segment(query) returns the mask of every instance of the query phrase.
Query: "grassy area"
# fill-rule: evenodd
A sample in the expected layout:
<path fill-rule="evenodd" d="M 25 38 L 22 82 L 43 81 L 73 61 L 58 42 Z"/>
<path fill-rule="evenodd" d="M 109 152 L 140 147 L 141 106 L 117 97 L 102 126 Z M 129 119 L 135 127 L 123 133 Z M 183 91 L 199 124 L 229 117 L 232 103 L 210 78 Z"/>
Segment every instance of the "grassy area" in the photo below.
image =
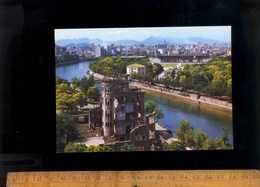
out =
<path fill-rule="evenodd" d="M 169 68 L 174 67 L 178 64 L 176 63 L 164 63 L 166 64 L 160 64 L 165 68 Z M 186 64 L 181 64 L 181 67 L 185 67 Z"/>

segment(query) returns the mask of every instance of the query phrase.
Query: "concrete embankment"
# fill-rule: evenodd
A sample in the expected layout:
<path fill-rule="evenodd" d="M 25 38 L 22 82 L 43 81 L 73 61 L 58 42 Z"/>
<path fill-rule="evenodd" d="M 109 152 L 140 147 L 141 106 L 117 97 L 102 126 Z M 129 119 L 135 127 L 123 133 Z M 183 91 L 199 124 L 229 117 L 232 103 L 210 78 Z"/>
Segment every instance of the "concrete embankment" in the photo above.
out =
<path fill-rule="evenodd" d="M 201 96 L 197 101 L 197 94 L 189 94 L 189 97 L 182 96 L 179 91 L 167 89 L 164 89 L 154 86 L 137 82 L 130 82 L 130 87 L 135 87 L 139 88 L 147 93 L 155 96 L 177 101 L 200 107 L 202 109 L 209 110 L 220 113 L 224 115 L 232 116 L 232 103 L 228 103 L 227 101 L 223 101 L 218 99 L 205 96 Z M 89 75 L 93 75 L 95 80 L 102 80 L 104 76 L 97 73 L 95 73 L 90 70 L 88 72 Z"/>
<path fill-rule="evenodd" d="M 156 123 L 155 125 L 155 129 L 157 133 L 160 137 L 160 138 L 162 141 L 163 142 L 168 144 L 174 141 L 180 141 L 180 140 L 176 138 L 168 128 L 163 125 L 159 123 Z M 186 150 L 193 150 L 189 147 L 185 147 Z"/>
<path fill-rule="evenodd" d="M 169 143 L 173 141 L 178 141 L 178 139 L 176 139 L 172 133 L 168 128 L 163 125 L 159 123 L 156 123 L 155 125 L 155 129 L 158 134 L 165 143 Z"/>
<path fill-rule="evenodd" d="M 200 107 L 202 109 L 204 109 L 219 112 L 225 115 L 232 115 L 232 104 L 227 102 L 228 101 L 222 101 L 218 99 L 213 98 L 204 96 L 202 96 L 197 101 L 197 94 L 189 94 L 189 97 L 182 96 L 179 91 L 172 90 L 166 89 L 162 89 L 158 87 L 146 84 L 144 84 L 136 82 L 130 82 L 130 86 L 133 87 L 137 87 L 144 91 L 146 92 L 144 93 L 150 94 L 154 96 L 161 97 L 163 98 L 177 101 Z"/>
<path fill-rule="evenodd" d="M 92 75 L 94 78 L 94 80 L 102 80 L 104 77 L 105 76 L 97 73 L 94 73 L 93 71 L 89 69 L 86 73 L 89 75 Z"/>

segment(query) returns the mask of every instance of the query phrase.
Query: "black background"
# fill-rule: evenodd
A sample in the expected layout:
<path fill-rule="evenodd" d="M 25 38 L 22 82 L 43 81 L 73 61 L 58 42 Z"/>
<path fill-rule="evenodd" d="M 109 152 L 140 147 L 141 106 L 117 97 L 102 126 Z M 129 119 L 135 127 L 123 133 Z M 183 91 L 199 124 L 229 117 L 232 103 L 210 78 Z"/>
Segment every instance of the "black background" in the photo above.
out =
<path fill-rule="evenodd" d="M 217 0 L 209 1 L 187 0 L 178 1 L 170 0 L 163 0 L 157 1 L 153 0 L 125 1 L 118 0 L 94 1 L 52 1 L 52 3 L 42 0 L 28 1 L 9 1 L 5 0 L 0 2 L 0 92 L 1 96 L 0 115 L 0 153 L 38 153 L 42 159 L 42 170 L 122 170 L 189 169 L 243 169 L 260 168 L 259 155 L 260 144 L 259 115 L 259 55 L 258 57 L 260 27 L 258 19 L 260 14 L 260 4 L 256 1 L 245 1 Z M 55 73 L 54 50 L 54 29 L 63 28 L 100 28 L 123 27 L 184 26 L 218 26 L 231 24 L 232 28 L 233 110 L 234 150 L 230 151 L 153 152 L 65 154 L 56 154 L 55 139 Z"/>

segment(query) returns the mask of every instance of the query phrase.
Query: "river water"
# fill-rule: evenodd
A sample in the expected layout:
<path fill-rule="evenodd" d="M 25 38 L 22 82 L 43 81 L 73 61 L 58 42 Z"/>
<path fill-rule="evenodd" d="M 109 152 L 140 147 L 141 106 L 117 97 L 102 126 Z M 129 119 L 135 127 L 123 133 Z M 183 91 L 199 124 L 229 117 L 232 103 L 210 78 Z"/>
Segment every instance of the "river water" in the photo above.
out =
<path fill-rule="evenodd" d="M 178 129 L 178 125 L 180 120 L 187 120 L 191 123 L 189 124 L 194 127 L 194 130 L 201 128 L 203 132 L 207 134 L 209 138 L 214 139 L 223 135 L 222 127 L 228 129 L 229 135 L 230 143 L 233 144 L 233 134 L 232 115 L 224 114 L 220 112 L 208 110 L 206 109 L 202 109 L 195 105 L 190 105 L 186 103 L 179 102 L 154 96 L 150 94 L 145 94 L 145 102 L 149 99 L 155 101 L 157 105 L 162 111 L 164 115 L 164 118 L 160 119 L 159 122 L 167 127 L 175 134 L 176 130 Z M 81 78 L 87 76 L 86 72 L 89 68 L 89 62 L 81 62 L 81 63 L 62 66 L 56 68 L 56 75 L 66 79 L 70 81 L 74 77 Z M 101 89 L 101 83 L 95 84 Z"/>

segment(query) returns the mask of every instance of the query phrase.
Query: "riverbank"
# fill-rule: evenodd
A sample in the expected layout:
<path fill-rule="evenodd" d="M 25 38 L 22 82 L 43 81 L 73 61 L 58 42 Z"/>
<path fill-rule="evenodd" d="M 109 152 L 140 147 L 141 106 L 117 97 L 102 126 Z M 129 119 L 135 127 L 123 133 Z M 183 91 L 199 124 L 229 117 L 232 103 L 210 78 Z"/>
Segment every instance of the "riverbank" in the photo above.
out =
<path fill-rule="evenodd" d="M 94 80 L 102 80 L 104 77 L 105 76 L 97 73 L 94 73 L 93 71 L 89 69 L 86 73 L 86 74 L 91 75 L 94 77 Z"/>
<path fill-rule="evenodd" d="M 95 57 L 93 58 L 89 58 L 77 60 L 75 61 L 67 62 L 56 64 L 54 65 L 57 67 L 68 65 L 72 64 L 76 64 L 81 62 L 90 61 L 96 60 L 100 57 Z"/>
<path fill-rule="evenodd" d="M 130 86 L 133 87 L 137 87 L 144 91 L 148 94 L 159 97 L 163 97 L 163 98 L 187 103 L 191 105 L 197 106 L 201 108 L 209 110 L 213 110 L 224 113 L 224 114 L 228 115 L 232 115 L 232 104 L 227 102 L 228 101 L 224 101 L 210 97 L 202 96 L 197 101 L 197 94 L 189 94 L 189 97 L 182 96 L 179 91 L 172 90 L 162 89 L 158 87 L 140 83 L 136 82 L 130 82 Z"/>
<path fill-rule="evenodd" d="M 205 96 L 202 96 L 197 100 L 198 95 L 193 93 L 189 93 L 189 97 L 187 97 L 180 95 L 180 91 L 173 90 L 169 89 L 162 89 L 159 87 L 141 83 L 137 82 L 131 82 L 130 80 L 130 87 L 135 87 L 139 88 L 149 94 L 159 97 L 163 97 L 163 98 L 187 103 L 191 105 L 197 106 L 203 109 L 212 110 L 218 112 L 220 112 L 226 115 L 232 115 L 232 103 L 228 103 L 227 101 L 223 101 L 218 99 Z M 96 80 L 102 80 L 104 76 L 97 73 L 95 73 L 90 70 L 88 71 L 89 75 L 93 75 Z"/>

